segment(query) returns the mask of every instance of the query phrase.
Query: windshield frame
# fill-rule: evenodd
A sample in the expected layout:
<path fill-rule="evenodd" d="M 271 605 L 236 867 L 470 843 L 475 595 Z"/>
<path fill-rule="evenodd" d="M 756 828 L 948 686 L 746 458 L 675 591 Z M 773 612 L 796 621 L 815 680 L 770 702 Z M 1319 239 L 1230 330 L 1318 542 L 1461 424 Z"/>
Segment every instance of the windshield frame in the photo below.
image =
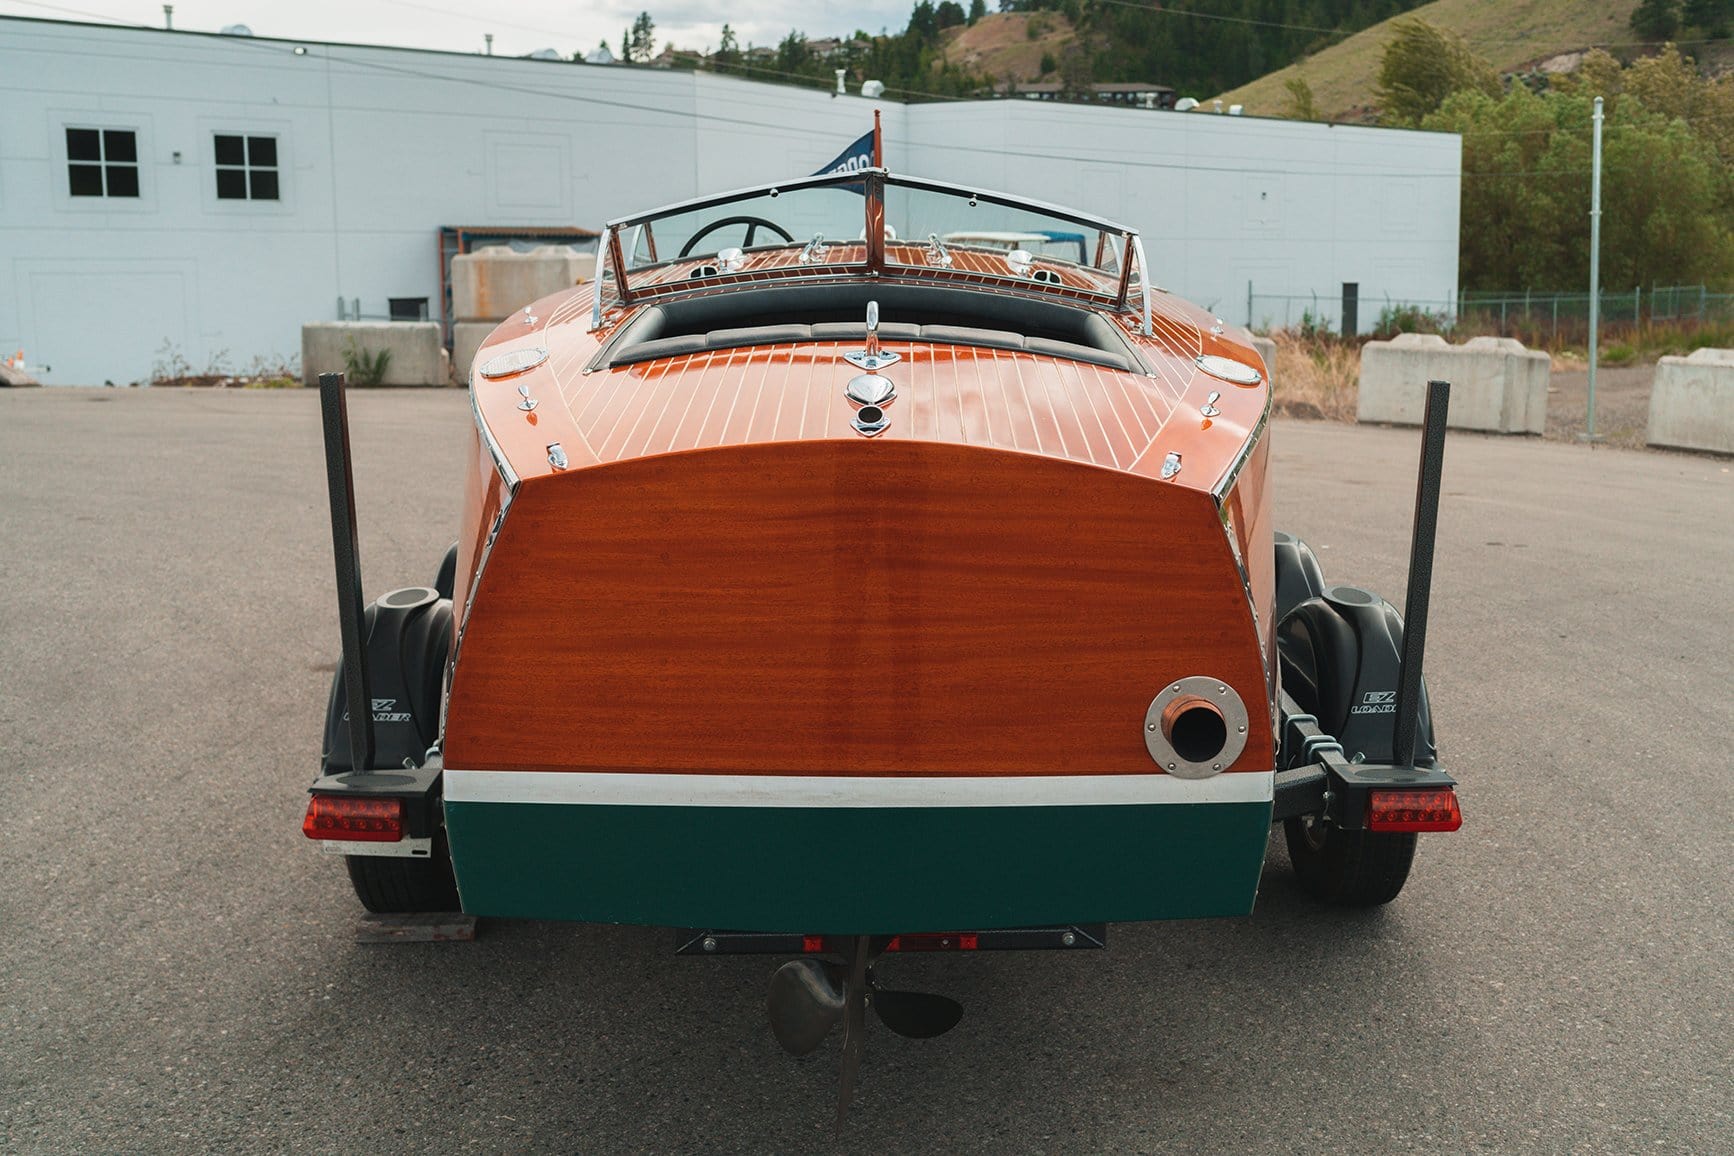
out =
<path fill-rule="evenodd" d="M 598 268 L 592 328 L 602 325 L 604 282 L 611 280 L 615 307 L 719 290 L 733 285 L 799 282 L 865 276 L 880 278 L 974 283 L 1039 297 L 1059 297 L 1124 313 L 1129 308 L 1134 263 L 1139 267 L 1139 291 L 1148 315 L 1148 282 L 1141 236 L 1129 226 L 1066 207 L 987 189 L 892 174 L 882 166 L 777 182 L 698 197 L 608 221 L 598 248 L 608 268 Z M 689 278 L 669 281 L 643 277 L 648 270 L 666 268 L 672 261 L 630 269 L 622 241 L 622 234 L 641 229 L 651 233 L 658 220 L 801 190 L 856 186 L 862 191 L 865 261 L 818 263 L 727 273 L 694 284 Z M 1110 245 L 1117 249 L 1119 269 L 1077 262 L 1078 268 L 1118 280 L 1110 293 L 1018 277 L 1009 271 L 1003 277 L 887 261 L 885 227 L 886 188 L 925 192 L 1037 214 L 1097 232 L 1097 262 L 1102 262 Z"/>

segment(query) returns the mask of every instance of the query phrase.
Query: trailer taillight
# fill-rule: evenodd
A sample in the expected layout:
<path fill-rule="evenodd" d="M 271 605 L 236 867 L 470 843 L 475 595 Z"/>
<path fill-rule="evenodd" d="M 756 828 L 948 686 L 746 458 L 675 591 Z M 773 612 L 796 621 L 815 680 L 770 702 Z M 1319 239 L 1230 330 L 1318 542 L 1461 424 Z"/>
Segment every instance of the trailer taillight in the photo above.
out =
<path fill-rule="evenodd" d="M 377 842 L 396 842 L 403 838 L 403 801 L 397 798 L 315 794 L 311 797 L 303 825 L 303 833 L 311 839 Z"/>
<path fill-rule="evenodd" d="M 1369 831 L 1398 832 L 1445 832 L 1458 830 L 1463 822 L 1458 800 L 1452 787 L 1413 789 L 1402 788 L 1374 789 L 1369 792 L 1366 825 Z"/>

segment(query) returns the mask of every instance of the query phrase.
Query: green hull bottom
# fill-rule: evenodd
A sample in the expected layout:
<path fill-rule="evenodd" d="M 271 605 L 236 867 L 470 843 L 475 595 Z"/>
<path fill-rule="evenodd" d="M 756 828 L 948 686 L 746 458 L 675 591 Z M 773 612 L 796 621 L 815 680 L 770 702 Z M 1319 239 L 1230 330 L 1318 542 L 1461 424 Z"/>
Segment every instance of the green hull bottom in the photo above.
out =
<path fill-rule="evenodd" d="M 649 806 L 447 801 L 444 812 L 464 911 L 484 916 L 807 933 L 893 933 L 1241 915 L 1252 911 L 1272 814 L 1270 802 L 1080 806 L 840 808 Z"/>

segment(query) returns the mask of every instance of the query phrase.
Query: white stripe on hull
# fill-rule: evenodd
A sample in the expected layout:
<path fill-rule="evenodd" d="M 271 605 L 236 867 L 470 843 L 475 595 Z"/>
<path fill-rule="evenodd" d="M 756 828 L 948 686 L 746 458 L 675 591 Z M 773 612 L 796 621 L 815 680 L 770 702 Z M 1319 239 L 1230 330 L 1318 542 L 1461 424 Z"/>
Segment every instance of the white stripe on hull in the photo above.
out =
<path fill-rule="evenodd" d="M 444 798 L 451 802 L 737 807 L 960 807 L 1268 803 L 1272 799 L 1274 772 L 1238 772 L 1195 781 L 1168 775 L 1102 775 L 893 777 L 486 771 L 447 769 L 443 772 Z"/>

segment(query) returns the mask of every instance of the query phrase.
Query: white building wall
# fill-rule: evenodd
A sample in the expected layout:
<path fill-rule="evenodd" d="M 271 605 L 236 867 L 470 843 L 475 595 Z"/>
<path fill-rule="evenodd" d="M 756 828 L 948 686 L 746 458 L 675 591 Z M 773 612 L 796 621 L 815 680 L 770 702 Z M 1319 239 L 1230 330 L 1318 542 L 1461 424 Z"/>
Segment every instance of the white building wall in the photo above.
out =
<path fill-rule="evenodd" d="M 1272 320 L 1273 298 L 1319 293 L 1325 317 L 1337 317 L 1342 282 L 1359 284 L 1361 328 L 1367 328 L 1385 302 L 1450 301 L 1457 286 L 1461 139 L 1454 135 L 1199 114 L 1157 113 L 1041 102 L 1007 101 L 909 107 L 904 162 L 911 172 L 966 183 L 973 181 L 1096 213 L 1140 229 L 1157 283 L 1210 308 L 1231 323 L 1263 326 Z M 1260 299 L 1248 316 L 1248 283 Z"/>
<path fill-rule="evenodd" d="M 337 298 L 360 298 L 364 313 L 384 315 L 387 297 L 426 297 L 439 315 L 439 226 L 585 226 L 668 201 L 815 171 L 882 116 L 891 168 L 1073 205 L 1143 229 L 1159 282 L 1244 323 L 1247 280 L 1263 295 L 1361 282 L 1363 299 L 1447 298 L 1456 286 L 1459 141 L 1453 136 L 1011 101 L 905 106 L 709 75 L 0 18 L 0 357 L 21 348 L 51 383 L 140 382 L 171 355 L 200 370 L 221 360 L 233 369 L 293 359 L 303 321 L 335 318 Z M 135 201 L 69 196 L 64 128 L 70 125 L 134 129 L 139 135 L 141 196 Z M 219 131 L 277 136 L 282 190 L 278 203 L 216 199 L 212 136 Z"/>

